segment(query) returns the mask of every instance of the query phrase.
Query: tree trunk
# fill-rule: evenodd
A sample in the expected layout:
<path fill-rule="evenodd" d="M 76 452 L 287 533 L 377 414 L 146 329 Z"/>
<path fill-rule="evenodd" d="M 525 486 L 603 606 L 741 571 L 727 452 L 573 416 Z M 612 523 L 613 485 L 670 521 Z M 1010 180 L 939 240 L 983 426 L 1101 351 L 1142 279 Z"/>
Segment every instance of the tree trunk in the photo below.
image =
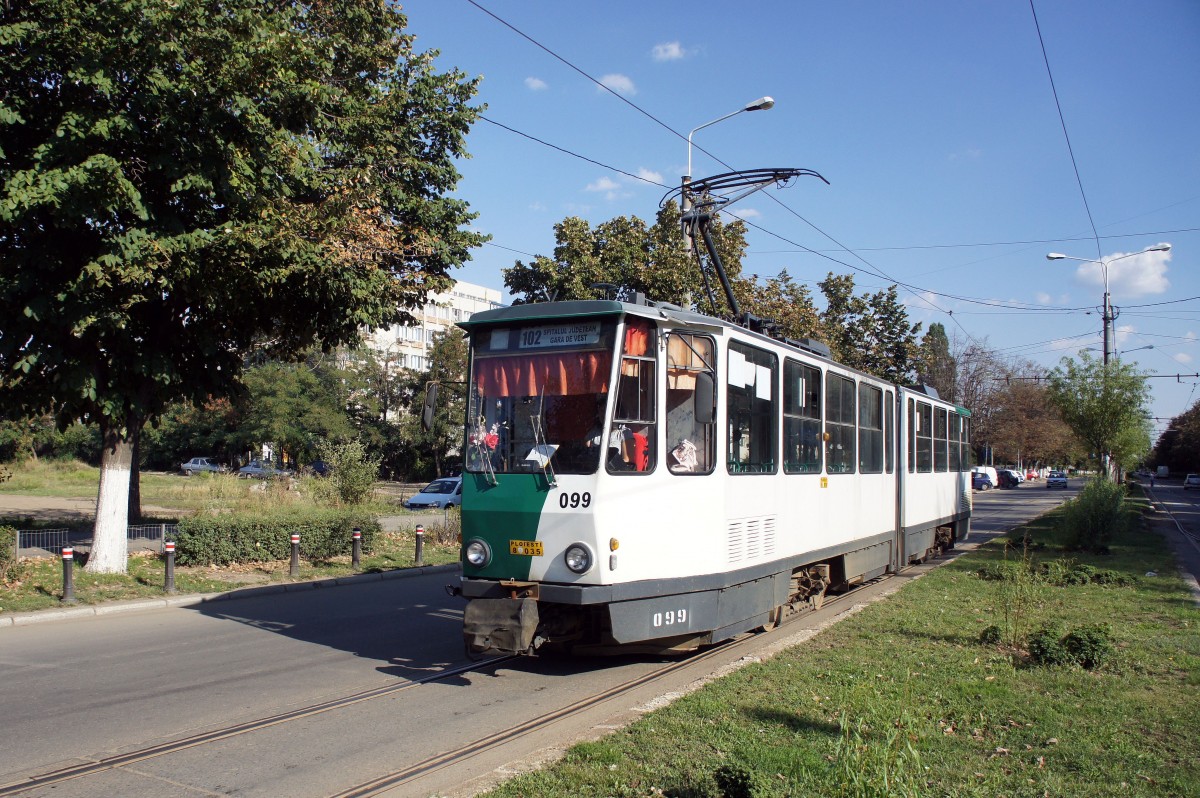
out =
<path fill-rule="evenodd" d="M 92 573 L 125 573 L 127 569 L 127 536 L 129 492 L 133 445 L 130 440 L 122 436 L 119 429 L 109 427 L 102 423 L 101 433 L 104 444 L 92 547 L 85 570 Z"/>
<path fill-rule="evenodd" d="M 140 427 L 131 429 L 130 437 L 132 441 L 130 478 L 128 502 L 128 518 L 130 523 L 140 523 L 142 519 L 140 489 Z"/>

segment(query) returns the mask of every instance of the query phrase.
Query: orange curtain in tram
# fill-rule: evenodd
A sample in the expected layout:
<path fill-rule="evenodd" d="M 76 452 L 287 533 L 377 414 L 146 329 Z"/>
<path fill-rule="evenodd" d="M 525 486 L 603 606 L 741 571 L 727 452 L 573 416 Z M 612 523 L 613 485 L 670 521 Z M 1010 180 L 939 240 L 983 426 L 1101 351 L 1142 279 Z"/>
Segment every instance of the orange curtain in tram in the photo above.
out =
<path fill-rule="evenodd" d="M 652 331 L 652 324 L 647 320 L 636 318 L 629 318 L 626 323 L 624 341 L 624 354 L 632 356 L 646 356 L 648 352 L 650 336 Z"/>
<path fill-rule="evenodd" d="M 612 353 L 607 351 L 584 352 L 571 352 L 514 357 L 483 358 L 476 361 L 476 386 L 483 395 L 494 398 L 517 396 L 562 396 L 607 392 L 612 364 Z"/>

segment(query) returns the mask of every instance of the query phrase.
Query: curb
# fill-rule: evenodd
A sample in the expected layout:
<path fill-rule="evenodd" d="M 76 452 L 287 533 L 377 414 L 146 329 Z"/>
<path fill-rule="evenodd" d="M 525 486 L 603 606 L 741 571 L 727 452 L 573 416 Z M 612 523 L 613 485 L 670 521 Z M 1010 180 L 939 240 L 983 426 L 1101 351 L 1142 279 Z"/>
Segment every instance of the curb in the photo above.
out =
<path fill-rule="evenodd" d="M 0 628 L 31 625 L 38 623 L 68 620 L 158 609 L 193 606 L 220 601 L 229 601 L 311 590 L 326 589 L 364 582 L 416 577 L 431 574 L 460 571 L 461 566 L 458 562 L 444 565 L 426 566 L 290 583 L 281 583 L 243 588 L 212 594 L 192 594 L 53 609 L 0 614 Z"/>

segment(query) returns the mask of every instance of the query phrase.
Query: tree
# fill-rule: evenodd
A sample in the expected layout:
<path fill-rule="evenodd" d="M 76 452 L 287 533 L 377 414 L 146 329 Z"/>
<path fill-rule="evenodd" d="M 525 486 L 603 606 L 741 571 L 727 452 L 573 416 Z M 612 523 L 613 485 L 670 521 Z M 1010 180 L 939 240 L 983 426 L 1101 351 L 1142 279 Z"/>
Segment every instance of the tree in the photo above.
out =
<path fill-rule="evenodd" d="M 518 261 L 504 272 L 505 286 L 514 297 L 515 304 L 597 298 L 596 283 L 607 283 L 622 291 L 640 291 L 652 300 L 671 302 L 686 307 L 707 303 L 700 272 L 695 259 L 685 251 L 678 206 L 670 201 L 658 212 L 654 225 L 650 226 L 637 217 L 619 217 L 602 223 L 593 229 L 585 219 L 570 217 L 555 225 L 556 244 L 553 258 L 538 256 L 528 264 Z M 740 221 L 724 224 L 718 220 L 713 223 L 713 237 L 731 281 L 739 278 L 745 247 L 745 225 Z M 708 312 L 728 313 L 719 285 L 714 283 L 718 307 Z"/>
<path fill-rule="evenodd" d="M 467 343 L 465 334 L 459 328 L 451 328 L 435 336 L 428 354 L 427 370 L 414 376 L 409 393 L 411 400 L 410 411 L 402 422 L 405 438 L 419 450 L 418 464 L 428 456 L 432 466 L 432 477 L 438 477 L 446 473 L 448 459 L 453 451 L 462 451 L 466 400 Z M 437 401 L 432 426 L 427 430 L 420 424 L 427 389 L 430 384 L 438 384 Z"/>
<path fill-rule="evenodd" d="M 919 378 L 936 389 L 942 398 L 952 402 L 957 401 L 957 365 L 951 353 L 950 343 L 943 325 L 933 321 L 921 342 L 917 367 Z"/>
<path fill-rule="evenodd" d="M 829 275 L 817 285 L 826 299 L 826 308 L 820 315 L 825 334 L 835 360 L 898 383 L 911 382 L 917 363 L 918 347 L 916 337 L 921 325 L 910 325 L 903 304 L 899 302 L 896 285 L 866 297 L 855 296 L 853 275 Z"/>
<path fill-rule="evenodd" d="M 360 329 L 403 321 L 428 292 L 449 286 L 448 271 L 486 238 L 463 229 L 473 217 L 464 202 L 446 197 L 459 180 L 452 159 L 465 155 L 464 136 L 480 109 L 468 105 L 477 88 L 459 72 L 435 73 L 432 54 L 417 53 L 398 6 L 389 0 L 320 0 L 266 4 L 253 0 L 224 0 L 217 9 L 203 0 L 98 2 L 32 0 L 10 6 L 0 21 L 0 222 L 0 405 L 30 416 L 53 410 L 61 426 L 78 419 L 99 425 L 104 449 L 90 571 L 124 571 L 126 504 L 136 434 L 175 400 L 201 402 L 237 392 L 246 353 L 257 346 L 269 357 L 288 361 L 315 344 L 328 348 L 358 341 Z"/>
<path fill-rule="evenodd" d="M 1154 445 L 1153 458 L 1155 463 L 1168 466 L 1172 471 L 1193 472 L 1200 472 L 1200 399 L 1185 412 L 1171 419 L 1168 428 Z"/>
<path fill-rule="evenodd" d="M 1080 351 L 1080 361 L 1063 357 L 1060 366 L 1049 374 L 1049 395 L 1066 423 L 1104 466 L 1105 477 L 1113 478 L 1113 468 L 1132 465 L 1145 456 L 1150 444 L 1148 414 L 1149 389 L 1145 375 L 1115 359 L 1106 363 Z"/>
<path fill-rule="evenodd" d="M 1039 381 L 1041 371 L 1027 364 L 1023 369 L 1012 373 L 1006 381 L 999 382 L 991 403 L 989 442 L 994 448 L 999 462 L 1073 463 L 1081 451 L 1077 438 L 1062 419 L 1057 407 L 1052 403 L 1046 386 Z"/>

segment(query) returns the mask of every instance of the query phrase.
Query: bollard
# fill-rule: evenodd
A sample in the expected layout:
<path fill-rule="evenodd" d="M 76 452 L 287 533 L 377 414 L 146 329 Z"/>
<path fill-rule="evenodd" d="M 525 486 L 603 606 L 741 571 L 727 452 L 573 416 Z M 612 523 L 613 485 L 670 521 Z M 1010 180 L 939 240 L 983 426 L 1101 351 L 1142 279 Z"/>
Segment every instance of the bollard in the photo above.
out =
<path fill-rule="evenodd" d="M 353 531 L 352 566 L 355 571 L 360 570 L 361 566 L 361 540 L 362 536 L 361 529 L 356 527 Z"/>
<path fill-rule="evenodd" d="M 64 547 L 61 551 L 63 570 L 63 593 L 62 602 L 68 604 L 72 604 L 76 603 L 74 592 L 73 565 L 73 548 L 69 547 Z"/>
<path fill-rule="evenodd" d="M 424 529 L 422 525 L 417 525 L 415 531 L 415 537 L 416 541 L 415 548 L 415 566 L 423 566 Z"/>
<path fill-rule="evenodd" d="M 176 593 L 175 578 L 175 543 L 167 540 L 164 544 L 165 559 L 166 563 L 165 568 L 164 593 L 172 594 Z"/>
<path fill-rule="evenodd" d="M 299 576 L 299 546 L 300 538 L 299 534 L 291 534 L 290 538 L 291 542 L 291 558 L 289 576 L 294 578 Z"/>

